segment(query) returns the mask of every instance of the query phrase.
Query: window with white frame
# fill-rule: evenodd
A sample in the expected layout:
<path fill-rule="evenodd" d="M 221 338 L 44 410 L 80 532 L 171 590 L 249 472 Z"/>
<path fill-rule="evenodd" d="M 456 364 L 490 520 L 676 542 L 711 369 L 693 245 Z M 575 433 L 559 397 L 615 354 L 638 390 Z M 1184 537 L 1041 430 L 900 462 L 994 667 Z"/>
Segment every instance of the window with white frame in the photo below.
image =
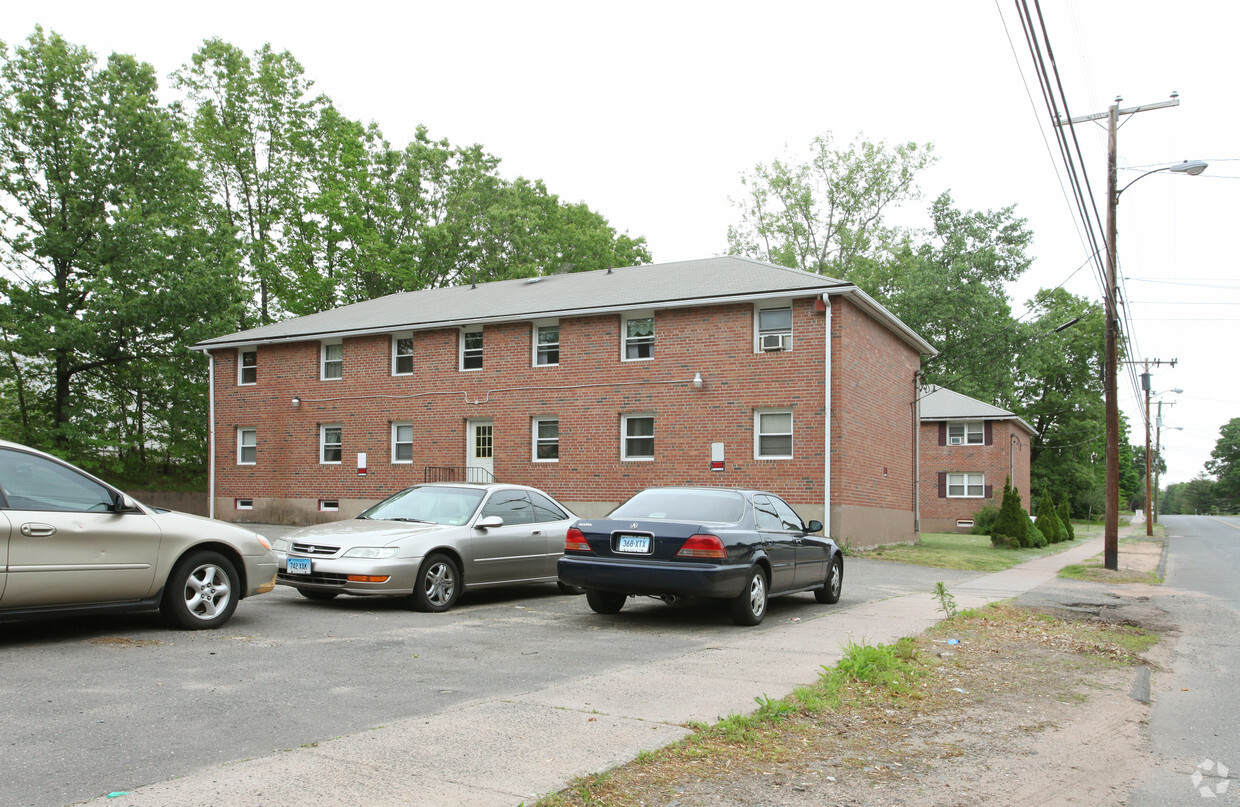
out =
<path fill-rule="evenodd" d="M 622 360 L 652 360 L 655 340 L 654 318 L 651 313 L 638 316 L 630 316 L 622 319 Z"/>
<path fill-rule="evenodd" d="M 392 340 L 392 375 L 408 375 L 413 373 L 413 336 L 394 336 Z"/>
<path fill-rule="evenodd" d="M 334 343 L 323 343 L 321 351 L 321 380 L 338 380 L 342 378 L 343 356 L 343 345 L 339 342 Z"/>
<path fill-rule="evenodd" d="M 631 414 L 622 416 L 622 460 L 650 461 L 654 459 L 654 414 Z"/>
<path fill-rule="evenodd" d="M 755 308 L 755 352 L 764 352 L 790 350 L 792 346 L 792 306 L 786 303 L 775 306 L 769 305 Z"/>
<path fill-rule="evenodd" d="M 392 462 L 400 464 L 413 462 L 413 423 L 393 423 L 391 432 L 392 446 Z"/>
<path fill-rule="evenodd" d="M 337 512 L 339 509 L 339 500 L 333 499 L 321 499 L 319 502 L 319 510 L 323 512 Z"/>
<path fill-rule="evenodd" d="M 239 351 L 238 374 L 238 385 L 254 385 L 257 381 L 257 349 L 243 349 Z"/>
<path fill-rule="evenodd" d="M 533 418 L 533 461 L 538 462 L 557 462 L 559 458 L 559 423 L 558 418 Z"/>
<path fill-rule="evenodd" d="M 984 474 L 976 473 L 947 473 L 947 496 L 953 498 L 983 498 L 985 494 L 985 479 Z"/>
<path fill-rule="evenodd" d="M 984 445 L 984 427 L 981 421 L 974 422 L 966 422 L 948 423 L 948 445 Z"/>
<path fill-rule="evenodd" d="M 257 442 L 256 436 L 257 432 L 255 428 L 241 428 L 237 429 L 238 451 L 237 463 L 240 465 L 251 465 L 256 464 Z"/>
<path fill-rule="evenodd" d="M 789 410 L 760 410 L 755 412 L 755 425 L 754 438 L 756 459 L 793 459 L 793 413 Z"/>
<path fill-rule="evenodd" d="M 342 426 L 338 424 L 325 424 L 320 426 L 320 464 L 340 464 L 342 460 Z"/>
<path fill-rule="evenodd" d="M 461 348 L 460 363 L 460 369 L 465 370 L 483 369 L 483 330 L 479 327 L 472 330 L 462 331 L 460 343 Z"/>
<path fill-rule="evenodd" d="M 559 325 L 558 321 L 535 323 L 534 328 L 534 351 L 533 362 L 535 366 L 553 366 L 559 364 L 560 341 L 559 334 Z"/>

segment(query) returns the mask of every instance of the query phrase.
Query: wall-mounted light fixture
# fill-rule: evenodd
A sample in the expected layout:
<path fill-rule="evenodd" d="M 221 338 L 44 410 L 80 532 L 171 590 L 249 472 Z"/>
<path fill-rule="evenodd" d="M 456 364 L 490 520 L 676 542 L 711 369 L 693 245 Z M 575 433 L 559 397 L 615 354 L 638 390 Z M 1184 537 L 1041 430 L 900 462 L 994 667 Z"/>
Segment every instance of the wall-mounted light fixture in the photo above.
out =
<path fill-rule="evenodd" d="M 699 389 L 703 388 L 703 379 L 699 371 L 695 376 L 692 382 L 694 388 Z"/>
<path fill-rule="evenodd" d="M 298 396 L 294 396 L 291 401 L 292 408 L 299 408 L 302 402 L 301 398 Z"/>

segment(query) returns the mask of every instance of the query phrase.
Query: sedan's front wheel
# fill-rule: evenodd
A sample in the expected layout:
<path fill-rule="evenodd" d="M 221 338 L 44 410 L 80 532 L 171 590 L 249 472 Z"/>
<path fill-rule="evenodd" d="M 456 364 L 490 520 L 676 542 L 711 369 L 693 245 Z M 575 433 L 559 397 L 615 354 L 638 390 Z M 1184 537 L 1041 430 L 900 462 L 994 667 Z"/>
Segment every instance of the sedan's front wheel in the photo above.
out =
<path fill-rule="evenodd" d="M 419 572 L 412 598 L 412 603 L 415 610 L 426 612 L 441 612 L 449 610 L 458 598 L 461 586 L 460 573 L 454 561 L 447 555 L 436 553 L 426 558 Z"/>
<path fill-rule="evenodd" d="M 236 607 L 239 597 L 240 579 L 232 563 L 219 553 L 204 550 L 191 553 L 177 563 L 167 581 L 161 603 L 161 615 L 173 626 L 189 630 L 218 628 L 230 618 Z"/>
<path fill-rule="evenodd" d="M 731 613 L 733 620 L 737 625 L 748 626 L 754 626 L 761 623 L 766 613 L 768 596 L 766 576 L 760 567 L 755 567 L 751 571 L 746 585 L 742 592 L 731 602 Z"/>
<path fill-rule="evenodd" d="M 840 598 L 842 590 L 843 566 L 842 559 L 837 555 L 833 560 L 830 566 L 825 584 L 823 588 L 815 590 L 815 597 L 817 602 L 827 604 L 837 603 Z"/>
<path fill-rule="evenodd" d="M 627 598 L 626 594 L 620 594 L 592 589 L 587 589 L 585 593 L 590 608 L 595 612 L 601 614 L 616 614 L 622 609 Z"/>

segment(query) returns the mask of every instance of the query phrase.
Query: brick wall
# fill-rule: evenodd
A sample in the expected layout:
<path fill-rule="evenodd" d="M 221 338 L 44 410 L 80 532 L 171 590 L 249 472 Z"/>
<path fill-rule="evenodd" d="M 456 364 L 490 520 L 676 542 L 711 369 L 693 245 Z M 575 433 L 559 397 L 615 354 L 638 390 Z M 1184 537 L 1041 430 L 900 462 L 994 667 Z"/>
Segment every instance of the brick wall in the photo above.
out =
<path fill-rule="evenodd" d="M 857 546 L 914 540 L 913 497 L 913 423 L 914 375 L 921 365 L 919 354 L 849 301 L 841 300 L 833 304 L 832 478 L 833 534 Z"/>
<path fill-rule="evenodd" d="M 1013 484 L 1019 489 L 1026 511 L 1029 505 L 1030 461 L 1030 435 L 1012 420 L 991 421 L 991 445 L 940 445 L 940 422 L 922 423 L 920 431 L 921 468 L 921 510 L 923 531 L 957 531 L 956 520 L 972 519 L 977 510 L 986 505 L 1001 505 L 1004 481 L 1013 471 Z M 940 496 L 940 473 L 980 473 L 985 475 L 985 484 L 991 495 L 984 498 L 957 498 Z"/>
<path fill-rule="evenodd" d="M 737 304 L 656 311 L 654 359 L 621 362 L 620 315 L 561 318 L 559 366 L 532 367 L 532 326 L 528 321 L 485 326 L 483 369 L 458 371 L 458 328 L 420 331 L 414 335 L 414 373 L 407 376 L 391 376 L 391 338 L 386 335 L 344 339 L 342 380 L 319 381 L 320 344 L 313 342 L 258 346 L 258 384 L 237 386 L 237 350 L 215 350 L 217 517 L 304 522 L 345 517 L 423 478 L 423 467 L 465 465 L 467 421 L 486 417 L 494 423 L 494 468 L 496 479 L 541 487 L 584 516 L 599 515 L 646 486 L 681 484 L 748 486 L 778 491 L 807 518 L 823 519 L 825 315 L 810 297 L 793 303 L 793 350 L 755 354 L 752 304 Z M 918 355 L 846 299 L 832 305 L 834 390 L 833 511 L 859 539 L 868 520 L 855 517 L 867 508 L 911 523 L 911 381 Z M 794 459 L 760 460 L 754 458 L 754 411 L 771 408 L 793 411 Z M 653 412 L 655 461 L 621 461 L 621 415 Z M 533 461 L 533 417 L 559 418 L 559 462 Z M 339 423 L 343 429 L 342 464 L 319 463 L 319 426 Z M 391 423 L 414 423 L 413 463 L 396 465 L 391 458 Z M 237 465 L 237 428 L 257 428 L 257 464 Z M 710 471 L 711 443 L 724 443 L 725 471 Z M 321 498 L 339 499 L 338 513 L 316 512 Z M 367 476 L 357 476 L 357 453 L 367 453 Z M 236 498 L 253 499 L 254 510 L 235 511 Z M 690 382 L 698 372 L 705 382 L 699 390 Z"/>

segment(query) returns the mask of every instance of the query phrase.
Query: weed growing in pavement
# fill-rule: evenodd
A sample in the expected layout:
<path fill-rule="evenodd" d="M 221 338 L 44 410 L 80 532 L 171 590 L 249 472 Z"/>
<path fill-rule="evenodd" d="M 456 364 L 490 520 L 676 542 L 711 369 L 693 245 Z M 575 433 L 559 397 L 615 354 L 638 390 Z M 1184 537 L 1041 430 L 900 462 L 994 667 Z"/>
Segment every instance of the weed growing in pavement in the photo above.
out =
<path fill-rule="evenodd" d="M 939 601 L 939 610 L 943 612 L 949 618 L 955 616 L 957 612 L 954 596 L 948 590 L 942 581 L 937 581 L 935 587 L 933 594 Z"/>

